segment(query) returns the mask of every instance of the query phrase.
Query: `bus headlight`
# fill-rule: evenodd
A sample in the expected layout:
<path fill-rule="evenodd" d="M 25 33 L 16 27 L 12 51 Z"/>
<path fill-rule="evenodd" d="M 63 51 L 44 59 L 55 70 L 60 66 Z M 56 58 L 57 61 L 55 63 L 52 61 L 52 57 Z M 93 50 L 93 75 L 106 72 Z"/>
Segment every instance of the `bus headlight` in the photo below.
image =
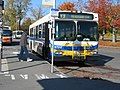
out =
<path fill-rule="evenodd" d="M 94 50 L 92 50 L 91 53 L 94 54 L 98 54 L 98 50 L 96 49 Z"/>
<path fill-rule="evenodd" d="M 61 51 L 56 51 L 55 54 L 62 55 L 64 53 Z"/>

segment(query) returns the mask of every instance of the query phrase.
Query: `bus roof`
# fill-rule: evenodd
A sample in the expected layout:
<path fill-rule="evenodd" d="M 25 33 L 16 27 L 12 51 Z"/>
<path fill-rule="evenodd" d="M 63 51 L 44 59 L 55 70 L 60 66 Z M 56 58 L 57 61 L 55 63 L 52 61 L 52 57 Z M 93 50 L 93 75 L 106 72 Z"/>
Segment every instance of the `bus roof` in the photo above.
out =
<path fill-rule="evenodd" d="M 38 24 L 45 23 L 43 22 L 48 22 L 50 20 L 50 16 L 51 14 L 50 13 L 45 16 L 36 21 L 32 24 L 31 23 L 30 28 L 36 26 Z"/>
<path fill-rule="evenodd" d="M 51 12 L 53 11 L 50 12 L 50 13 L 36 21 L 28 27 L 30 28 L 34 27 L 45 22 L 47 22 L 52 18 L 52 14 L 55 14 Z M 64 12 L 68 13 L 66 12 L 71 13 L 79 13 L 92 14 L 94 17 L 95 18 L 91 21 L 98 21 L 98 14 L 96 13 L 83 11 L 56 11 L 56 15 L 55 19 L 59 19 L 58 16 L 59 12 Z M 66 19 L 67 20 L 74 20 L 76 19 Z M 82 19 L 78 19 L 76 20 L 81 20 Z M 61 20 L 65 20 L 65 19 L 61 19 Z M 89 21 L 90 21 L 90 20 L 89 19 Z"/>

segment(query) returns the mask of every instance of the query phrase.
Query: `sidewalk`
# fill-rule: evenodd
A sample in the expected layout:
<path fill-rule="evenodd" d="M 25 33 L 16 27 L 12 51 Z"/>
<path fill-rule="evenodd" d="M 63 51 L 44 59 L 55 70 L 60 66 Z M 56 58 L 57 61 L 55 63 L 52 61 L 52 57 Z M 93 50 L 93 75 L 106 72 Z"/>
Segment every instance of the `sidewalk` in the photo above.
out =
<path fill-rule="evenodd" d="M 32 54 L 30 54 L 30 58 L 34 59 L 33 60 L 33 62 L 28 62 L 24 61 L 19 63 L 17 55 L 13 54 L 10 54 L 5 56 L 2 62 L 4 62 L 2 66 L 2 68 L 5 67 L 2 70 L 4 74 L 2 75 L 0 75 L 0 90 L 35 90 L 81 90 L 86 90 L 90 89 L 94 90 L 97 88 L 99 88 L 101 90 L 119 90 L 120 88 L 120 84 L 113 83 L 109 81 L 103 80 L 96 80 L 87 78 L 83 78 L 69 77 L 64 74 L 61 73 L 55 70 L 55 72 L 53 73 L 50 72 L 50 64 L 46 61 Z M 7 64 L 8 66 L 8 67 L 6 66 Z M 4 73 L 7 72 L 9 73 Z"/>
<path fill-rule="evenodd" d="M 18 59 L 17 53 L 14 52 L 14 53 L 10 55 L 10 54 L 5 56 L 4 59 L 2 59 L 1 71 L 5 74 L 10 74 L 8 73 L 13 74 L 13 73 L 18 74 L 18 73 L 21 74 L 34 74 L 34 75 L 38 73 L 41 75 L 45 75 L 50 78 L 52 77 L 53 78 L 57 78 L 61 76 L 63 76 L 65 75 L 63 74 L 54 68 L 54 73 L 51 73 L 51 66 L 48 62 L 37 56 L 31 53 L 29 55 L 30 58 L 34 60 L 32 62 L 28 62 L 26 61 L 20 62 Z M 59 74 L 60 76 L 58 76 Z"/>

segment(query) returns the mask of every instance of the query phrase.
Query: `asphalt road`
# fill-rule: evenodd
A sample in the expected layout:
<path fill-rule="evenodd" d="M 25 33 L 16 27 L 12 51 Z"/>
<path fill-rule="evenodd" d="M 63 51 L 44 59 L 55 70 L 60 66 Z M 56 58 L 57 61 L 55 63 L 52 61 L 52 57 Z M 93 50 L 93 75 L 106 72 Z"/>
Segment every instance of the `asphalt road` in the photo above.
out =
<path fill-rule="evenodd" d="M 115 48 L 101 47 L 103 48 L 99 48 L 99 54 L 104 56 L 105 57 L 105 61 L 104 65 L 109 66 L 116 69 L 120 69 L 120 48 Z"/>
<path fill-rule="evenodd" d="M 95 90 L 96 88 L 99 90 L 120 90 L 120 85 L 119 83 L 115 83 L 105 80 L 97 79 L 81 78 L 72 77 L 61 73 L 55 70 L 54 69 L 54 73 L 50 73 L 50 64 L 48 64 L 48 62 L 39 57 L 34 54 L 30 53 L 29 56 L 29 57 L 33 59 L 33 62 L 25 62 L 27 61 L 19 62 L 18 59 L 18 55 L 17 55 L 20 49 L 20 48 L 17 41 L 11 45 L 5 45 L 4 48 L 3 55 L 2 64 L 4 67 L 4 68 L 2 67 L 2 73 L 0 73 L 0 90 L 78 90 L 83 89 L 81 90 L 86 90 L 90 89 L 91 90 Z M 115 55 L 117 55 L 117 59 L 120 56 L 116 54 L 112 54 L 114 55 L 112 56 L 107 56 L 111 58 L 112 57 L 113 57 L 114 60 L 116 56 L 114 56 Z M 112 62 L 112 60 L 108 60 L 111 61 L 111 62 L 107 62 L 106 65 L 111 65 Z M 113 65 L 111 66 L 115 67 L 117 66 Z M 111 53 L 109 54 L 111 55 Z M 119 68 L 118 66 L 117 68 Z M 109 50 L 108 51 L 109 53 Z M 119 60 L 118 61 L 119 63 Z"/>

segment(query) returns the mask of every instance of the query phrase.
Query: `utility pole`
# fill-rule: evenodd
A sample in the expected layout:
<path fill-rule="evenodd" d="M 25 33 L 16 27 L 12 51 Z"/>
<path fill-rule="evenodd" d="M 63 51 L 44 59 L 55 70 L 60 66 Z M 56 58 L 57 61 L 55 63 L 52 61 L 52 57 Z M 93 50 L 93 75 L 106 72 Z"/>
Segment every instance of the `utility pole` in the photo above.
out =
<path fill-rule="evenodd" d="M 55 28 L 55 16 L 53 16 L 53 23 L 52 27 L 53 25 L 52 29 L 53 27 L 52 32 L 52 52 L 51 65 L 51 73 L 55 72 L 54 71 L 54 66 L 53 68 L 54 64 L 54 40 Z M 53 10 L 56 10 L 56 0 L 53 0 Z"/>
<path fill-rule="evenodd" d="M 2 55 L 2 34 L 3 28 L 2 27 L 3 19 L 3 15 L 4 5 L 4 1 L 2 0 L 0 0 L 0 61 L 1 63 Z"/>
<path fill-rule="evenodd" d="M 52 74 L 54 72 L 53 68 L 54 69 L 53 65 L 54 67 L 54 41 L 55 27 L 55 17 L 57 16 L 53 15 L 52 14 L 53 19 L 52 20 L 52 52 L 51 65 L 51 72 Z M 51 12 L 56 12 L 56 0 L 42 0 L 42 5 L 45 6 L 49 7 L 53 7 L 51 10 Z M 57 8 L 57 10 L 58 10 L 58 9 Z"/>

